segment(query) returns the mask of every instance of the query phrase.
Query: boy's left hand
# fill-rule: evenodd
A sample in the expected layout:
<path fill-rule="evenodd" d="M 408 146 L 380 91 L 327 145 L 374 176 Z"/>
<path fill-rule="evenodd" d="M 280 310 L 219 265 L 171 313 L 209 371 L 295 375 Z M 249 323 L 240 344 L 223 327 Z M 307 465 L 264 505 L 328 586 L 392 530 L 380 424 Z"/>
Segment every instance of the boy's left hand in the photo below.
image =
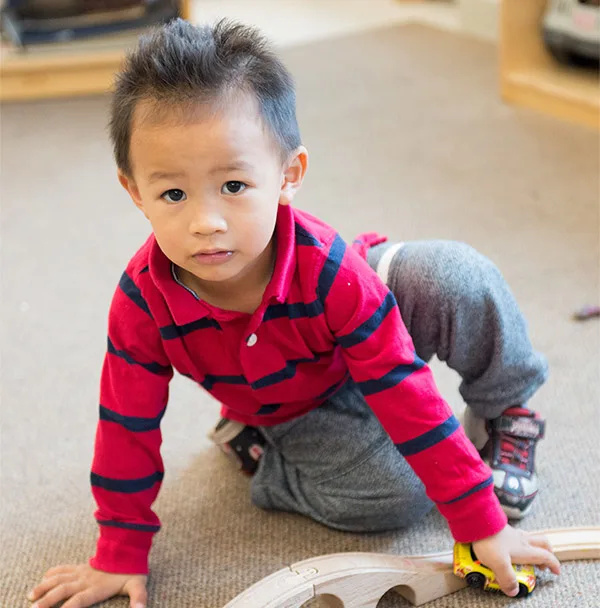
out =
<path fill-rule="evenodd" d="M 518 594 L 519 588 L 512 564 L 523 564 L 534 565 L 544 569 L 549 569 L 555 574 L 560 574 L 560 564 L 553 552 L 549 541 L 544 535 L 527 533 L 507 525 L 502 531 L 495 535 L 472 543 L 476 555 L 479 561 L 484 564 L 493 571 L 502 591 L 507 595 L 512 597 Z"/>

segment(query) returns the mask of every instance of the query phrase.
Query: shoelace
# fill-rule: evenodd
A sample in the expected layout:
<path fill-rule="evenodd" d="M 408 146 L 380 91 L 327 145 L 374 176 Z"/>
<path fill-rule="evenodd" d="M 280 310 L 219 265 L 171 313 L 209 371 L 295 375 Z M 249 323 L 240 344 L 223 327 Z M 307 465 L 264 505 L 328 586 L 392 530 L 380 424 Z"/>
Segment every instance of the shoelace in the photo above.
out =
<path fill-rule="evenodd" d="M 526 470 L 528 466 L 530 452 L 529 450 L 531 442 L 529 439 L 521 439 L 503 434 L 501 440 L 500 461 L 505 464 L 515 465 L 522 469 Z"/>

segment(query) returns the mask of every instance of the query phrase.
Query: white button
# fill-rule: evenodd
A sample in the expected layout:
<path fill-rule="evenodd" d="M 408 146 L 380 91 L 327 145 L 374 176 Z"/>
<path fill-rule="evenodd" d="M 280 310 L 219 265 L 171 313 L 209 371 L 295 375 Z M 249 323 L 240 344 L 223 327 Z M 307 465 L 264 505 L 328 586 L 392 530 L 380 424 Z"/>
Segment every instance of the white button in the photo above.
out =
<path fill-rule="evenodd" d="M 253 333 L 253 334 L 250 335 L 247 340 L 247 346 L 250 347 L 254 346 L 257 343 L 258 339 L 257 335 Z"/>

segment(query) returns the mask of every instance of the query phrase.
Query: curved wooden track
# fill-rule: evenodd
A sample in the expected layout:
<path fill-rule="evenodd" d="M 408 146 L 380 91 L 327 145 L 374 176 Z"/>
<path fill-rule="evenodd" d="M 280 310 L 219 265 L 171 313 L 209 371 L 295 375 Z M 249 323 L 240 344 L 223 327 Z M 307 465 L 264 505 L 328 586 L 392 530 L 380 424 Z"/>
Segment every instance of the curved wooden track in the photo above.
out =
<path fill-rule="evenodd" d="M 383 595 L 392 588 L 401 595 L 417 606 L 452 593 L 467 585 L 452 573 L 452 551 L 435 554 L 408 557 L 373 553 L 343 553 L 327 555 L 308 559 L 278 571 L 255 584 L 228 603 L 224 608 L 299 608 L 308 600 L 319 595 L 326 605 L 332 608 L 375 608 Z M 600 527 L 547 530 L 541 533 L 548 537 L 558 558 L 562 561 L 600 558 Z"/>

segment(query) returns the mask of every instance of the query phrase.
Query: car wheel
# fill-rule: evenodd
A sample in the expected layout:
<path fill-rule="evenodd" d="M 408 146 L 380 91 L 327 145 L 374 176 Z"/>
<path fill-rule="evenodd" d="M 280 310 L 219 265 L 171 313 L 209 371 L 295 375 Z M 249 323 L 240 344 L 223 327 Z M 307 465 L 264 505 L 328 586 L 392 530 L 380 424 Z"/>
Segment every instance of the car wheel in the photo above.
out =
<path fill-rule="evenodd" d="M 466 576 L 466 581 L 469 586 L 474 588 L 483 589 L 486 582 L 486 578 L 483 574 L 479 573 L 471 573 Z"/>
<path fill-rule="evenodd" d="M 517 597 L 521 598 L 526 597 L 529 595 L 529 591 L 526 585 L 520 582 L 519 587 L 519 592 L 517 596 Z"/>

